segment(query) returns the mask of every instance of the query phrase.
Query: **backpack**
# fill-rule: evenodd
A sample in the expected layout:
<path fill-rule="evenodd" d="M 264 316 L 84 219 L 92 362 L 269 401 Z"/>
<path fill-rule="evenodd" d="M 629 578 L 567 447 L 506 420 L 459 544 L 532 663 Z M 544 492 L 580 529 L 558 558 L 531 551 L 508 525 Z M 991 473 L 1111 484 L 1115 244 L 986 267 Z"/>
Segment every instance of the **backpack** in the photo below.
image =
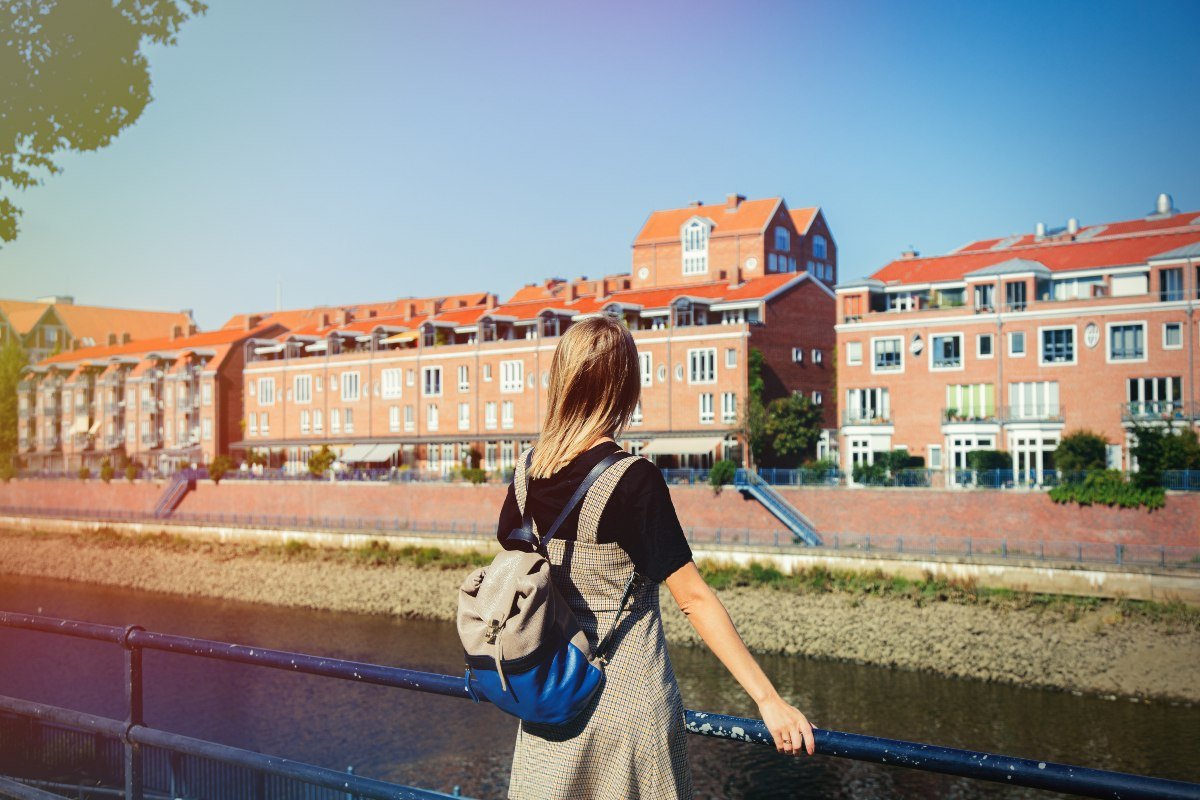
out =
<path fill-rule="evenodd" d="M 527 495 L 520 527 L 510 532 L 505 541 L 519 541 L 534 546 L 534 551 L 502 550 L 488 566 L 473 571 L 460 586 L 457 627 L 464 650 L 466 691 L 476 703 L 481 696 L 506 712 L 532 723 L 563 724 L 575 718 L 603 686 L 611 639 L 631 593 L 641 578 L 634 572 L 626 582 L 613 626 L 592 652 L 586 636 L 564 598 L 554 586 L 546 546 L 575 507 L 581 502 L 590 487 L 608 468 L 632 454 L 618 451 L 599 462 L 586 476 L 540 541 L 534 532 L 530 501 Z M 532 458 L 531 449 L 526 460 L 526 471 Z"/>

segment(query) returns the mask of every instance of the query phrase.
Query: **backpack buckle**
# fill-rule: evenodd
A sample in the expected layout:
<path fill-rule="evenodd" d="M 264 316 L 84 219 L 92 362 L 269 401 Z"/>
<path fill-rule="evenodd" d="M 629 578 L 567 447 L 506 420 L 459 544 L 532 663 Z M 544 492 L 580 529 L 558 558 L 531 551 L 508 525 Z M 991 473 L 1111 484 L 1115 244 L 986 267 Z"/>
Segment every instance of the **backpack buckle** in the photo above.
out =
<path fill-rule="evenodd" d="M 499 634 L 502 624 L 497 621 L 490 621 L 487 625 L 484 633 L 487 644 L 495 644 Z"/>

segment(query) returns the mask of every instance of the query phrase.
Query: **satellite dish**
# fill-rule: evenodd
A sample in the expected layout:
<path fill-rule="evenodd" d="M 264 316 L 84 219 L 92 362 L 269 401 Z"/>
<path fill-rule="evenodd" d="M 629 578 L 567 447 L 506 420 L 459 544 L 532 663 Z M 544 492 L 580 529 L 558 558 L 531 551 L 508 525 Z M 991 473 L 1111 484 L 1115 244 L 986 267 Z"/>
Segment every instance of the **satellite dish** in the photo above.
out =
<path fill-rule="evenodd" d="M 756 270 L 758 266 L 758 262 L 757 258 L 753 257 L 748 257 L 745 262 L 745 267 L 746 271 L 751 272 Z"/>

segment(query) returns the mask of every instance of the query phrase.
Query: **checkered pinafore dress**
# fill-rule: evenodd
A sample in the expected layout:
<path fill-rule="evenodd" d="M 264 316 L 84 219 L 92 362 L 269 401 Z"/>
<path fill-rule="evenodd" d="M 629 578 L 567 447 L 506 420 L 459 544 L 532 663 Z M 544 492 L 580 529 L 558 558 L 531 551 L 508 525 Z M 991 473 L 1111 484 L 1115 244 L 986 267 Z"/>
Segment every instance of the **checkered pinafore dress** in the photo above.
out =
<path fill-rule="evenodd" d="M 683 703 L 667 653 L 658 600 L 659 583 L 643 582 L 635 588 L 612 641 L 605 684 L 578 718 L 563 726 L 521 722 L 518 729 L 508 796 L 513 800 L 576 799 L 580 800 L 692 798 L 693 788 L 688 757 Z M 633 562 L 618 542 L 597 543 L 597 530 L 602 511 L 622 475 L 636 459 L 627 457 L 608 468 L 586 493 L 581 507 L 576 541 L 553 539 L 547 545 L 553 583 L 570 606 L 593 648 L 612 624 L 626 581 L 634 570 Z M 518 459 L 514 485 L 519 509 L 523 512 L 527 494 L 525 469 L 527 451 Z"/>

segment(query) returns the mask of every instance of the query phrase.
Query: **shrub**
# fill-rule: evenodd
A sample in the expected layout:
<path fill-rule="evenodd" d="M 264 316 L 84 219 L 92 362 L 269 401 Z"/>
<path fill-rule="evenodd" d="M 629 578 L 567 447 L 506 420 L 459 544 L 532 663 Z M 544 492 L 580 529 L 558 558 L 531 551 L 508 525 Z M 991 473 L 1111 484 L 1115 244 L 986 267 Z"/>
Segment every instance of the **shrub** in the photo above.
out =
<path fill-rule="evenodd" d="M 719 495 L 725 485 L 732 483 L 737 469 L 737 465 L 733 460 L 726 459 L 715 462 L 709 472 L 709 481 L 715 494 Z"/>
<path fill-rule="evenodd" d="M 139 471 L 139 465 L 134 461 L 130 461 L 126 466 L 124 470 L 124 475 L 129 482 L 133 482 L 137 478 Z"/>
<path fill-rule="evenodd" d="M 1012 469 L 1012 457 L 1008 452 L 997 450 L 978 450 L 967 453 L 966 461 L 968 469 L 979 471 L 1003 470 Z"/>
<path fill-rule="evenodd" d="M 0 481 L 7 483 L 16 476 L 17 470 L 14 464 L 10 460 L 0 464 Z"/>
<path fill-rule="evenodd" d="M 326 445 L 322 445 L 320 449 L 309 457 L 308 462 L 309 473 L 318 478 L 323 477 L 336 459 L 336 456 L 330 448 Z"/>
<path fill-rule="evenodd" d="M 485 470 L 481 468 L 464 468 L 462 471 L 462 477 L 466 480 L 475 485 L 483 484 L 487 479 L 487 474 Z"/>
<path fill-rule="evenodd" d="M 1191 470 L 1200 469 L 1200 440 L 1194 430 L 1188 429 L 1177 432 L 1164 428 L 1138 425 L 1134 429 L 1135 442 L 1131 448 L 1131 453 L 1137 459 L 1138 471 L 1133 477 L 1134 483 L 1144 488 L 1161 486 L 1163 470 Z"/>
<path fill-rule="evenodd" d="M 81 466 L 78 470 L 78 477 L 82 480 L 88 480 L 91 476 L 91 472 L 90 468 L 86 466 Z"/>
<path fill-rule="evenodd" d="M 115 470 L 109 458 L 105 457 L 100 464 L 99 475 L 100 479 L 107 484 L 110 483 L 115 474 Z"/>
<path fill-rule="evenodd" d="M 226 455 L 222 454 L 215 457 L 212 462 L 208 465 L 208 474 L 215 484 L 219 485 L 220 480 L 233 468 L 232 459 Z"/>
<path fill-rule="evenodd" d="M 1106 469 L 1107 463 L 1107 442 L 1105 438 L 1089 430 L 1077 430 L 1063 436 L 1054 453 L 1054 462 L 1057 468 L 1066 472 L 1081 472 Z"/>
<path fill-rule="evenodd" d="M 1160 486 L 1143 487 L 1127 480 L 1121 472 L 1115 470 L 1091 471 L 1082 482 L 1065 483 L 1051 490 L 1048 495 L 1055 503 L 1064 504 L 1073 502 L 1083 506 L 1097 504 L 1127 508 L 1135 508 L 1143 506 L 1151 510 L 1165 506 L 1165 490 Z"/>
<path fill-rule="evenodd" d="M 839 466 L 836 460 L 829 458 L 810 460 L 803 463 L 800 468 L 814 472 L 825 473 L 838 470 Z"/>
<path fill-rule="evenodd" d="M 872 464 L 855 464 L 852 471 L 852 477 L 854 482 L 865 485 L 885 485 L 888 481 L 888 474 L 887 467 L 883 459 L 878 459 Z"/>

